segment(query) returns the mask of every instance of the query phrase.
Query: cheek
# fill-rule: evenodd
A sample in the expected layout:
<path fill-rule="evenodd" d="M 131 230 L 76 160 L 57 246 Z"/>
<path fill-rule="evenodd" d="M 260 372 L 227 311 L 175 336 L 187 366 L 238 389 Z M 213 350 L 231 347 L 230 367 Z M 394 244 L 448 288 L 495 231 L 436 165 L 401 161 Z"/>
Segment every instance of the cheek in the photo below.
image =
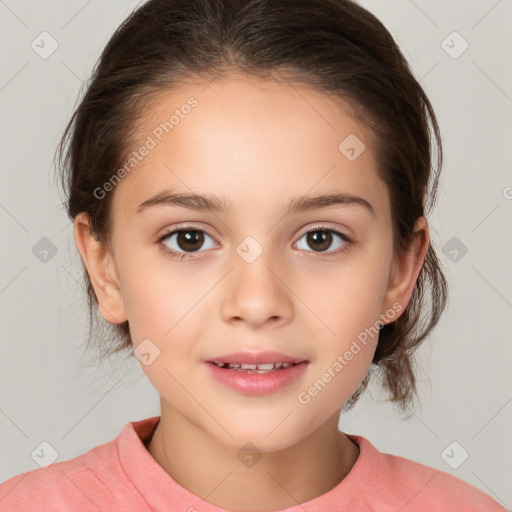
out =
<path fill-rule="evenodd" d="M 306 303 L 319 316 L 319 324 L 323 331 L 327 346 L 339 345 L 339 349 L 343 349 L 343 343 L 355 337 L 366 328 L 373 326 L 380 317 L 387 287 L 391 257 L 385 247 L 381 247 L 382 250 L 358 250 L 347 253 L 345 258 L 327 268 L 312 269 L 302 293 Z"/>
<path fill-rule="evenodd" d="M 305 392 L 303 403 L 316 402 L 316 406 L 323 407 L 333 412 L 350 397 L 366 374 L 371 364 L 378 341 L 379 327 L 382 322 L 382 310 L 389 272 L 391 246 L 387 248 L 384 240 L 379 250 L 355 251 L 337 265 L 330 266 L 328 279 L 324 276 L 316 283 L 322 283 L 322 287 L 310 287 L 307 292 L 308 304 L 317 313 L 319 332 L 316 338 L 318 363 L 315 367 L 315 373 L 310 381 L 310 388 L 302 390 Z"/>
<path fill-rule="evenodd" d="M 189 320 L 188 315 L 193 315 L 195 306 L 208 289 L 208 283 L 203 282 L 184 270 L 180 270 L 177 263 L 171 263 L 160 254 L 151 259 L 147 254 L 139 256 L 133 254 L 120 261 L 118 265 L 121 270 L 122 293 L 125 305 L 133 341 L 136 345 L 139 340 L 145 338 L 162 339 L 171 335 L 183 319 L 185 324 Z"/>

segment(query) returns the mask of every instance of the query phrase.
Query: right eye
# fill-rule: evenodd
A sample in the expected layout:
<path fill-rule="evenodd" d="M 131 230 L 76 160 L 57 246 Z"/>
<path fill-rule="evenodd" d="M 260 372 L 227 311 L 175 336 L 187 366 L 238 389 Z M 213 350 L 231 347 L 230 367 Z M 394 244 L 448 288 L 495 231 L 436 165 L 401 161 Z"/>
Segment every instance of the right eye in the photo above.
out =
<path fill-rule="evenodd" d="M 189 226 L 186 226 L 181 228 L 170 231 L 164 234 L 158 238 L 158 243 L 162 244 L 166 252 L 181 259 L 185 258 L 192 257 L 194 253 L 201 252 L 205 252 L 198 250 L 205 244 L 205 236 L 214 242 L 207 249 L 215 247 L 216 242 L 204 230 Z"/>

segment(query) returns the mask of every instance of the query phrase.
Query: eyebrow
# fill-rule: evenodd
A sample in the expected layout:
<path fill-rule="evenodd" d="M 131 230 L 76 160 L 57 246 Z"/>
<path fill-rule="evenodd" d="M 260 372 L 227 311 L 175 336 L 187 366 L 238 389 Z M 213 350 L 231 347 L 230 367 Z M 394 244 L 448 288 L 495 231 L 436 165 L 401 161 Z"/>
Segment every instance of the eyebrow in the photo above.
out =
<path fill-rule="evenodd" d="M 211 211 L 226 214 L 232 212 L 233 206 L 231 202 L 224 198 L 207 194 L 203 195 L 179 193 L 175 193 L 171 191 L 165 190 L 154 195 L 140 204 L 137 210 L 137 214 L 152 208 L 163 206 L 176 206 L 199 211 Z M 282 212 L 283 216 L 293 213 L 325 208 L 337 205 L 358 205 L 365 208 L 372 216 L 376 216 L 375 208 L 365 199 L 359 196 L 347 193 L 331 193 L 314 196 L 300 196 L 292 199 Z"/>

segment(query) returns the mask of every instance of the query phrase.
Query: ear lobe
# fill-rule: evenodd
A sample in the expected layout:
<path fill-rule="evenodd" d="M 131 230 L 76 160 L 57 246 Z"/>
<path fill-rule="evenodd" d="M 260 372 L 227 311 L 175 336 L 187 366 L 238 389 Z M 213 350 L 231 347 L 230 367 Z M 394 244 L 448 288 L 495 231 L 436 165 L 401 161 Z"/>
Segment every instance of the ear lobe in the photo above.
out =
<path fill-rule="evenodd" d="M 390 278 L 385 296 L 384 305 L 386 309 L 382 312 L 388 311 L 394 303 L 399 303 L 402 307 L 401 312 L 405 311 L 410 301 L 416 282 L 424 261 L 429 245 L 429 231 L 427 222 L 425 217 L 420 217 L 416 222 L 414 229 L 414 236 L 409 248 L 406 252 L 395 256 L 390 274 Z"/>
<path fill-rule="evenodd" d="M 99 242 L 93 235 L 89 216 L 85 212 L 81 212 L 76 217 L 74 223 L 74 233 L 75 243 L 88 273 L 99 304 L 100 313 L 107 322 L 114 324 L 122 323 L 126 321 L 127 317 L 117 275 L 113 258 L 110 250 Z"/>

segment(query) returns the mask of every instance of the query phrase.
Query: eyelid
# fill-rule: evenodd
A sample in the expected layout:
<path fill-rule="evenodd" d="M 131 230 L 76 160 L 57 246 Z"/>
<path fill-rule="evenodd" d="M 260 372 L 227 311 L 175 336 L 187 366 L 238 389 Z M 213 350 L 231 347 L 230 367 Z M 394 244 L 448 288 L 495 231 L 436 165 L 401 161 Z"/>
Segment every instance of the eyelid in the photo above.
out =
<path fill-rule="evenodd" d="M 300 232 L 299 238 L 312 231 L 319 230 L 333 231 L 349 242 L 353 242 L 353 238 L 340 228 L 331 226 L 330 226 L 328 222 L 321 222 L 321 221 L 317 223 L 313 223 L 313 225 L 309 225 Z"/>
<path fill-rule="evenodd" d="M 202 231 L 204 232 L 213 239 L 215 238 L 207 229 L 198 225 L 191 223 L 184 223 L 176 225 L 160 234 L 156 237 L 155 241 L 160 242 L 177 231 L 185 230 L 189 229 L 190 230 Z M 331 230 L 344 238 L 349 242 L 353 242 L 352 237 L 348 235 L 343 231 L 336 227 L 328 226 L 327 223 L 324 223 L 320 222 L 309 225 L 300 230 L 300 235 L 297 237 L 300 238 L 306 234 L 314 230 Z"/>
<path fill-rule="evenodd" d="M 173 234 L 178 231 L 184 231 L 188 230 L 193 231 L 201 231 L 205 233 L 213 239 L 216 238 L 210 233 L 208 229 L 192 223 L 188 223 L 184 223 L 178 224 L 170 228 L 166 229 L 160 234 L 156 236 L 155 242 L 160 242 L 166 238 L 171 236 Z"/>

